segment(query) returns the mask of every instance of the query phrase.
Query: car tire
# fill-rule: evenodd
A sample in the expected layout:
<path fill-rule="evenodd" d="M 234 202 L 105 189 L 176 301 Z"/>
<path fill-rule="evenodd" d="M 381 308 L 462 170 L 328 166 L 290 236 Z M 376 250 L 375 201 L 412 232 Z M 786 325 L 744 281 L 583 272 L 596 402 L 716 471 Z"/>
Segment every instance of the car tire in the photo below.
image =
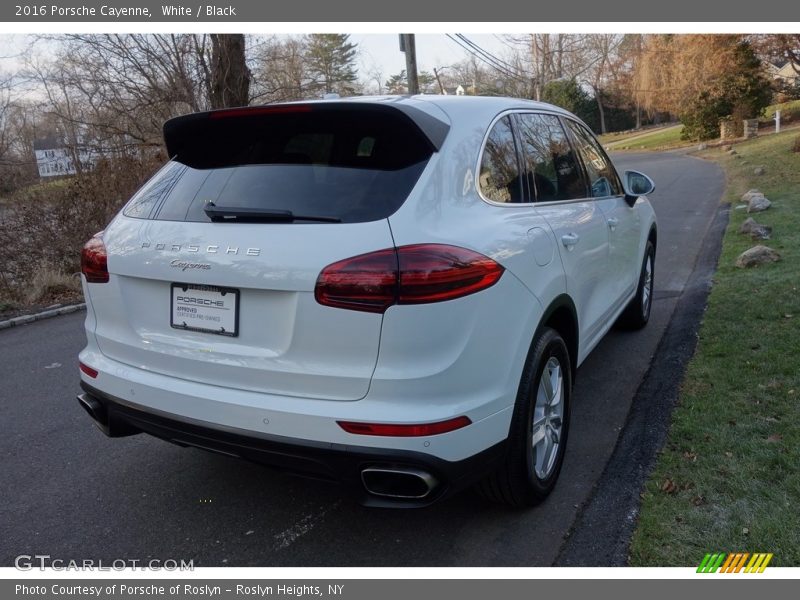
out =
<path fill-rule="evenodd" d="M 619 326 L 626 329 L 640 329 L 646 326 L 649 320 L 652 308 L 654 284 L 655 249 L 652 242 L 648 241 L 645 250 L 636 294 L 617 321 Z"/>
<path fill-rule="evenodd" d="M 562 465 L 568 435 L 572 387 L 572 375 L 570 355 L 566 343 L 556 330 L 544 327 L 532 345 L 520 383 L 511 423 L 505 459 L 496 471 L 479 483 L 478 492 L 488 500 L 514 507 L 528 507 L 538 504 L 547 497 L 554 487 Z"/>

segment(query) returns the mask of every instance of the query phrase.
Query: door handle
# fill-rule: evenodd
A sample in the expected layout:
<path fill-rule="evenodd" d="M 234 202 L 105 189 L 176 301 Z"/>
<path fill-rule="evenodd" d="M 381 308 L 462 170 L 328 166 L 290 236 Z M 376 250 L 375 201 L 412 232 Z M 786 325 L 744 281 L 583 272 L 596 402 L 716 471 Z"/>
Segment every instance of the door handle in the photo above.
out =
<path fill-rule="evenodd" d="M 579 236 L 575 233 L 563 234 L 561 238 L 562 243 L 568 250 L 572 250 L 573 247 L 577 244 L 579 240 Z"/>
<path fill-rule="evenodd" d="M 619 219 L 615 217 L 607 218 L 607 222 L 609 227 L 613 232 L 619 223 Z"/>

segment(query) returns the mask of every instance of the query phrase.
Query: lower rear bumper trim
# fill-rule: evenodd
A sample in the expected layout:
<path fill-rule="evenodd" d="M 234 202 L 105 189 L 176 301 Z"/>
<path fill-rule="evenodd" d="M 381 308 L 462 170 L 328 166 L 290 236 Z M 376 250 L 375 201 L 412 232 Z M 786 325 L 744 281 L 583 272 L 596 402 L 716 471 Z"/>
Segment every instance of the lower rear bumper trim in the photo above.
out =
<path fill-rule="evenodd" d="M 367 506 L 386 507 L 419 507 L 429 505 L 476 482 L 493 470 L 505 455 L 506 443 L 501 442 L 461 461 L 449 461 L 414 451 L 353 446 L 289 438 L 233 428 L 170 414 L 137 405 L 98 390 L 85 382 L 80 383 L 85 393 L 80 397 L 83 407 L 88 404 L 97 407 L 93 412 L 88 411 L 106 435 L 116 437 L 143 432 L 181 446 L 195 447 L 222 454 L 241 458 L 300 475 L 342 483 L 358 495 L 360 501 Z M 364 469 L 377 467 L 417 468 L 431 474 L 438 483 L 435 489 L 423 499 L 395 499 L 376 496 L 365 491 L 361 475 Z"/>

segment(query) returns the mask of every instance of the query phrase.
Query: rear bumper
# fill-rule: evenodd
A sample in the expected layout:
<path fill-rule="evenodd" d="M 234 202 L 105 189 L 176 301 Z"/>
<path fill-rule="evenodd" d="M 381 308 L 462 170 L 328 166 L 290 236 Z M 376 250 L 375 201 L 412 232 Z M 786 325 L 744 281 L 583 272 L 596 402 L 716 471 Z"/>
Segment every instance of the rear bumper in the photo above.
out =
<path fill-rule="evenodd" d="M 301 440 L 235 428 L 175 415 L 132 403 L 100 391 L 85 382 L 80 382 L 84 392 L 78 399 L 102 431 L 110 437 L 119 437 L 143 432 L 179 445 L 194 447 L 241 458 L 300 475 L 343 483 L 364 505 L 379 507 L 417 507 L 426 506 L 476 482 L 495 468 L 505 455 L 507 444 L 503 441 L 461 461 L 449 461 L 430 455 L 414 451 Z M 367 492 L 362 475 L 365 470 L 382 469 L 430 475 L 430 491 L 420 498 L 396 498 Z"/>

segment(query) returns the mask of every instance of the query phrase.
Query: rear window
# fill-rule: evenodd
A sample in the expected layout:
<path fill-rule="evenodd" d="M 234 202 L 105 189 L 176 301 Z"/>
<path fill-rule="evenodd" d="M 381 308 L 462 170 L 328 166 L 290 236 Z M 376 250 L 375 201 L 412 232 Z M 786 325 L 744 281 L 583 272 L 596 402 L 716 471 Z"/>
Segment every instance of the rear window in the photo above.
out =
<path fill-rule="evenodd" d="M 202 208 L 212 201 L 218 208 L 236 208 L 290 211 L 296 216 L 327 217 L 347 222 L 363 222 L 386 218 L 399 208 L 411 192 L 433 151 L 427 139 L 402 115 L 341 110 L 333 112 L 265 115 L 243 119 L 235 117 L 210 125 L 208 139 L 195 139 L 183 157 L 179 154 L 130 201 L 124 211 L 127 216 L 165 220 L 204 222 L 211 221 Z"/>

